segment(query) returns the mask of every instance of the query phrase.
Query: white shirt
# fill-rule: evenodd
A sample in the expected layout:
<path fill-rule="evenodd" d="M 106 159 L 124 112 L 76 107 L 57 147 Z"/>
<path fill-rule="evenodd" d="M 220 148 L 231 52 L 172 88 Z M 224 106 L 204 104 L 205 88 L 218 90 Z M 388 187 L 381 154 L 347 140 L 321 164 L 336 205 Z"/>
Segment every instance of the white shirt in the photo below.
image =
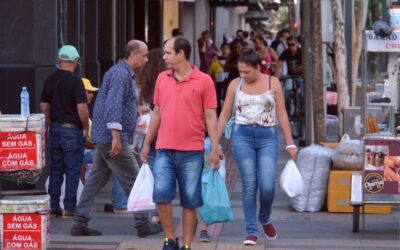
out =
<path fill-rule="evenodd" d="M 245 125 L 257 125 L 267 127 L 276 125 L 276 104 L 275 100 L 274 91 L 269 90 L 259 95 L 250 95 L 245 93 L 241 91 L 238 92 L 237 101 L 237 107 L 236 112 L 235 123 Z"/>

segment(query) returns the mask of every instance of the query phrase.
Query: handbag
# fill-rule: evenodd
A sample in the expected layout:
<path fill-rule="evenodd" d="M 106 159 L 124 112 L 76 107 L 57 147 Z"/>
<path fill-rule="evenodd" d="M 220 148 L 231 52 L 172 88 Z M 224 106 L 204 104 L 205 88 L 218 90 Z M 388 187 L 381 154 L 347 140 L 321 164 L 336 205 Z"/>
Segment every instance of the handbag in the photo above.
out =
<path fill-rule="evenodd" d="M 240 89 L 243 83 L 243 79 L 241 77 L 235 93 L 234 103 L 232 111 L 232 114 L 230 118 L 227 122 L 224 127 L 224 135 L 225 139 L 231 139 L 232 136 L 235 123 L 235 118 L 237 103 L 237 96 Z"/>
<path fill-rule="evenodd" d="M 218 171 L 212 170 L 213 171 L 209 174 L 207 183 L 202 183 L 202 192 L 203 206 L 199 210 L 200 216 L 207 226 L 216 223 L 229 222 L 233 220 L 233 214 L 228 192 L 226 187 Z"/>

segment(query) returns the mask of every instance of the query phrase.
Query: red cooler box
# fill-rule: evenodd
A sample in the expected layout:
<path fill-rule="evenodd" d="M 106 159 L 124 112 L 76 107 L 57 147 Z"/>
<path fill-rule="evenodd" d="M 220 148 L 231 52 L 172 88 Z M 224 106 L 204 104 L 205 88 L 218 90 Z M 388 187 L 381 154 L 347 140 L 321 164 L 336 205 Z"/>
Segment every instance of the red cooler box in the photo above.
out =
<path fill-rule="evenodd" d="M 6 196 L 0 199 L 0 240 L 1 244 L 0 249 L 7 250 L 44 250 L 48 247 L 49 217 L 49 203 L 50 199 L 49 195 L 36 195 L 34 196 Z"/>

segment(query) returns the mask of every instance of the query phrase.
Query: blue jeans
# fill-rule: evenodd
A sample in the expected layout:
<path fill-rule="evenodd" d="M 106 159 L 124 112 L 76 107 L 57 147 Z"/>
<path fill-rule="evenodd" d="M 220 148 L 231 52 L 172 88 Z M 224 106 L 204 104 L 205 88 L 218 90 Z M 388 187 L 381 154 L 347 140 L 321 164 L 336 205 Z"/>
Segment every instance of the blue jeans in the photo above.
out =
<path fill-rule="evenodd" d="M 66 177 L 65 196 L 63 203 L 64 203 L 64 209 L 69 212 L 74 213 L 76 208 L 77 198 L 77 191 L 81 173 L 81 167 L 83 162 L 85 139 L 83 136 L 82 129 L 76 128 L 63 127 L 61 124 L 53 123 L 50 127 L 50 131 L 49 135 L 50 143 L 51 165 L 50 172 L 49 186 L 48 190 L 51 198 L 50 205 L 51 210 L 60 211 L 61 209 L 60 204 L 59 206 L 61 191 L 61 186 L 63 182 L 63 173 Z"/>
<path fill-rule="evenodd" d="M 83 162 L 86 164 L 92 164 L 94 162 L 95 150 L 94 148 L 93 150 L 91 150 L 85 153 L 84 155 Z"/>
<path fill-rule="evenodd" d="M 258 235 L 257 214 L 257 191 L 259 191 L 260 206 L 258 216 L 258 220 L 262 225 L 271 223 L 270 217 L 272 204 L 274 199 L 276 169 L 279 155 L 278 143 L 279 141 L 277 127 L 265 127 L 254 125 L 242 125 L 236 124 L 232 136 L 232 151 L 233 157 L 238 167 L 242 183 L 243 195 L 242 199 L 246 225 L 246 230 L 248 235 Z"/>
<path fill-rule="evenodd" d="M 165 150 L 157 150 L 155 161 L 153 168 L 154 182 L 154 186 L 153 199 L 155 203 L 169 203 L 176 197 L 176 180 L 178 180 L 181 204 L 185 208 L 197 208 L 202 206 L 201 179 L 202 172 L 204 165 L 204 155 L 202 151 L 187 151 Z"/>
<path fill-rule="evenodd" d="M 112 191 L 113 201 L 113 207 L 119 209 L 126 209 L 127 207 L 127 196 L 125 192 L 117 178 L 114 176 L 116 175 L 112 175 L 113 183 Z"/>

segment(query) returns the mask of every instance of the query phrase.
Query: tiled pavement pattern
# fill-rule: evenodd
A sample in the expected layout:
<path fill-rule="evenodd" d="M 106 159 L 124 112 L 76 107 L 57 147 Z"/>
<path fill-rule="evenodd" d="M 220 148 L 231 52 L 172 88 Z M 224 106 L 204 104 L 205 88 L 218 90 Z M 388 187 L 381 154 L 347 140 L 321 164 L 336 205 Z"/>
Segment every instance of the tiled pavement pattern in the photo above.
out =
<path fill-rule="evenodd" d="M 277 183 L 276 193 L 272 216 L 274 224 L 278 231 L 278 238 L 273 241 L 260 237 L 257 245 L 253 247 L 241 245 L 245 236 L 244 229 L 244 221 L 241 203 L 241 187 L 235 166 L 232 167 L 227 176 L 227 185 L 231 192 L 232 205 L 235 218 L 233 222 L 225 224 L 212 226 L 208 229 L 213 240 L 209 243 L 202 243 L 198 241 L 199 231 L 198 229 L 191 249 L 197 250 L 204 249 L 234 250 L 239 249 L 331 249 L 387 249 L 400 250 L 400 210 L 399 205 L 394 207 L 392 214 L 388 215 L 373 215 L 369 214 L 365 216 L 365 229 L 361 229 L 359 233 L 352 233 L 352 214 L 336 214 L 324 212 L 310 213 L 301 213 L 291 210 L 287 196 L 283 192 Z M 93 249 L 144 250 L 161 249 L 163 238 L 162 233 L 142 239 L 138 238 L 134 229 L 132 214 L 112 214 L 103 212 L 104 203 L 111 199 L 111 187 L 109 183 L 101 192 L 96 202 L 97 209 L 89 226 L 93 228 L 102 230 L 104 236 L 92 237 L 74 237 L 69 235 L 69 230 L 72 224 L 72 219 L 52 218 L 51 223 L 50 244 L 49 249 Z M 181 227 L 180 220 L 181 210 L 177 199 L 173 201 L 174 209 L 174 217 L 178 235 L 181 235 Z M 278 173 L 278 177 L 286 162 L 288 157 L 282 144 L 280 144 L 281 158 Z M 229 154 L 227 154 L 227 166 L 234 164 Z M 226 143 L 225 148 L 230 148 Z"/>

